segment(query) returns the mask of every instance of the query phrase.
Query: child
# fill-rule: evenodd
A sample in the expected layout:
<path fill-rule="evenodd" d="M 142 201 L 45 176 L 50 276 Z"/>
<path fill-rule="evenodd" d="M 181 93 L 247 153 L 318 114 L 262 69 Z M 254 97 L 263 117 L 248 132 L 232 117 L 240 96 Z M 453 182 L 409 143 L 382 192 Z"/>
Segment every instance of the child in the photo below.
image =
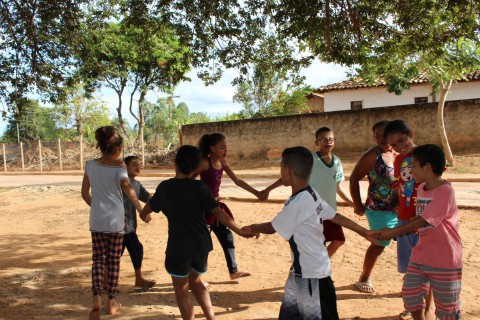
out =
<path fill-rule="evenodd" d="M 393 229 L 383 229 L 379 239 L 389 239 L 405 233 L 419 232 L 419 243 L 413 248 L 403 285 L 402 294 L 405 306 L 412 314 L 414 319 L 425 319 L 424 314 L 426 306 L 424 300 L 429 288 L 433 291 L 437 319 L 460 319 L 460 296 L 462 272 L 462 244 L 458 231 L 459 227 L 458 212 L 455 200 L 454 191 L 450 183 L 442 179 L 442 175 L 446 162 L 444 154 L 440 147 L 430 144 L 413 148 L 412 174 L 416 182 L 420 184 L 417 190 L 416 207 L 416 217 Z"/>
<path fill-rule="evenodd" d="M 337 206 L 336 199 L 337 194 L 346 202 L 353 207 L 353 203 L 344 192 L 340 185 L 341 181 L 345 181 L 343 169 L 340 159 L 332 153 L 335 143 L 334 131 L 326 127 L 320 127 L 315 134 L 315 144 L 319 150 L 313 154 L 314 161 L 309 183 L 332 208 L 336 211 Z M 342 227 L 328 220 L 323 224 L 325 239 L 326 243 L 330 242 L 327 247 L 327 250 L 330 258 L 345 242 L 345 238 Z M 281 178 L 261 192 L 260 197 L 267 199 L 270 191 L 282 184 Z"/>
<path fill-rule="evenodd" d="M 376 142 L 376 146 L 371 148 L 362 154 L 350 176 L 350 191 L 352 199 L 355 205 L 354 212 L 360 216 L 366 215 L 371 230 L 379 230 L 385 227 L 393 228 L 397 226 L 398 191 L 391 188 L 391 184 L 394 179 L 394 169 L 393 164 L 397 154 L 393 151 L 391 146 L 385 141 L 384 134 L 384 129 L 390 121 L 383 120 L 375 123 L 372 129 Z M 365 254 L 362 271 L 359 279 L 355 284 L 361 292 L 370 293 L 375 292 L 370 276 L 376 262 L 383 251 L 390 243 L 390 241 L 381 241 L 379 245 L 371 244 Z M 360 192 L 360 181 L 367 175 L 369 183 L 367 197 L 364 205 L 362 202 Z"/>
<path fill-rule="evenodd" d="M 337 309 L 335 289 L 331 277 L 331 269 L 330 260 L 324 242 L 323 225 L 325 220 L 330 220 L 354 231 L 373 242 L 373 231 L 369 231 L 347 218 L 335 212 L 319 195 L 314 189 L 309 186 L 309 177 L 314 160 L 310 151 L 303 147 L 292 147 L 284 150 L 282 154 L 281 171 L 281 178 L 284 186 L 291 186 L 292 194 L 286 202 L 282 211 L 270 222 L 251 225 L 243 229 L 256 233 L 272 234 L 276 232 L 283 238 L 289 241 L 293 264 L 285 287 L 285 291 L 279 315 L 279 320 L 304 319 L 327 319 L 332 320 L 339 319 Z"/>
<path fill-rule="evenodd" d="M 129 253 L 135 272 L 135 289 L 144 291 L 149 289 L 154 286 L 156 282 L 153 280 L 147 280 L 143 278 L 141 269 L 143 258 L 143 245 L 139 240 L 136 232 L 137 226 L 136 208 L 129 199 L 125 196 L 124 201 L 126 220 L 122 256 L 126 246 Z M 131 184 L 139 200 L 145 203 L 151 198 L 150 194 L 143 186 L 140 182 L 135 179 L 140 173 L 142 164 L 139 158 L 135 156 L 129 156 L 124 159 L 127 169 L 128 176 Z"/>
<path fill-rule="evenodd" d="M 258 197 L 260 193 L 243 180 L 237 177 L 229 165 L 226 159 L 228 148 L 226 137 L 220 133 L 204 134 L 199 141 L 199 148 L 202 154 L 202 161 L 199 167 L 193 175 L 194 178 L 200 174 L 200 180 L 206 184 L 222 209 L 233 218 L 232 214 L 228 207 L 223 203 L 219 201 L 219 191 L 224 170 L 235 184 L 240 187 Z M 235 254 L 235 248 L 233 235 L 227 227 L 216 220 L 214 216 L 209 216 L 206 223 L 210 226 L 210 230 L 215 234 L 223 249 L 231 280 L 252 275 L 248 272 L 238 270 Z"/>
<path fill-rule="evenodd" d="M 415 217 L 415 208 L 418 184 L 413 177 L 411 173 L 412 151 L 415 146 L 413 139 L 413 133 L 404 120 L 393 120 L 384 128 L 384 133 L 387 143 L 391 145 L 394 150 L 399 153 L 394 162 L 394 172 L 395 180 L 391 188 L 398 189 L 399 203 L 397 214 L 398 222 L 398 226 L 404 225 L 411 219 Z M 397 249 L 398 271 L 401 273 L 406 273 L 412 250 L 418 242 L 418 233 L 413 232 L 411 233 L 402 234 L 397 237 Z M 427 312 L 429 317 L 433 317 L 433 311 L 429 306 L 433 306 L 431 292 L 427 297 Z M 404 312 L 399 316 L 400 320 L 405 320 L 411 318 L 410 312 Z"/>
<path fill-rule="evenodd" d="M 140 217 L 148 222 L 152 211 L 157 212 L 162 211 L 168 219 L 168 239 L 166 251 L 165 268 L 172 278 L 177 303 L 183 319 L 194 319 L 194 310 L 189 292 L 190 288 L 201 307 L 207 319 L 214 319 L 214 313 L 208 291 L 200 279 L 200 275 L 206 273 L 208 253 L 213 249 L 212 241 L 207 228 L 205 213 L 212 214 L 223 224 L 227 226 L 239 235 L 248 237 L 255 236 L 250 232 L 241 230 L 237 225 L 226 213 L 221 210 L 205 184 L 200 181 L 192 179 L 192 175 L 199 165 L 201 160 L 200 152 L 196 147 L 185 145 L 179 149 L 175 158 L 175 178 L 164 181 L 159 184 L 153 196 L 146 205 Z"/>
<path fill-rule="evenodd" d="M 89 319 L 100 319 L 100 311 L 102 304 L 101 294 L 103 290 L 103 281 L 104 269 L 108 270 L 108 295 L 107 314 L 114 314 L 120 309 L 121 304 L 115 300 L 118 289 L 118 279 L 123 241 L 123 235 L 125 224 L 125 212 L 123 204 L 123 193 L 127 196 L 133 204 L 138 212 L 141 212 L 142 208 L 129 181 L 124 162 L 118 159 L 121 154 L 123 144 L 123 140 L 114 126 L 105 126 L 97 129 L 95 135 L 97 146 L 103 154 L 98 159 L 87 161 L 81 191 L 82 198 L 90 207 L 90 228 L 92 239 L 92 281 L 93 305 Z"/>

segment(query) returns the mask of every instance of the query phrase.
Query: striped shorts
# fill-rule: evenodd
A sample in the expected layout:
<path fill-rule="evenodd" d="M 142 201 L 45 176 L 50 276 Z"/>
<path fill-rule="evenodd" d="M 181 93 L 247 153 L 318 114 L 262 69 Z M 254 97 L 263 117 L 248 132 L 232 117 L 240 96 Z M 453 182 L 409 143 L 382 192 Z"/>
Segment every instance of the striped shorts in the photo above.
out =
<path fill-rule="evenodd" d="M 408 266 L 404 280 L 402 291 L 402 295 L 406 309 L 411 312 L 426 308 L 424 298 L 428 293 L 431 285 L 433 294 L 436 310 L 435 312 L 438 319 L 447 320 L 455 320 L 460 319 L 460 297 L 461 287 L 462 269 L 448 269 L 436 268 L 411 262 Z"/>

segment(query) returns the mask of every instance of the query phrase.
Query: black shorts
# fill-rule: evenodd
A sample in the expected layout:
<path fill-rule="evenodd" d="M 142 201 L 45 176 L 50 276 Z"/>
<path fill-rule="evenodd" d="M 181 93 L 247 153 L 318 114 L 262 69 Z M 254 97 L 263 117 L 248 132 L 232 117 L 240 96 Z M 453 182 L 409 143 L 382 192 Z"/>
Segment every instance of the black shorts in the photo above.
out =
<path fill-rule="evenodd" d="M 167 254 L 165 260 L 165 266 L 167 273 L 174 277 L 187 277 L 192 270 L 199 274 L 203 274 L 207 272 L 207 268 L 208 252 L 207 254 L 202 255 L 187 257 L 181 257 Z"/>

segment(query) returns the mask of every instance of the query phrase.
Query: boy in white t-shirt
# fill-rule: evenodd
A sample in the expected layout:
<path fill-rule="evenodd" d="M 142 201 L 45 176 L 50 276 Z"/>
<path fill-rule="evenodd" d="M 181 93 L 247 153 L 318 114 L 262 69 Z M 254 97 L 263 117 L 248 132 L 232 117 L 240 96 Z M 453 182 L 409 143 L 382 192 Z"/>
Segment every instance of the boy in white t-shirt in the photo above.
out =
<path fill-rule="evenodd" d="M 460 298 L 462 271 L 462 243 L 458 232 L 459 228 L 458 211 L 455 199 L 454 191 L 450 183 L 442 179 L 442 175 L 446 162 L 444 153 L 438 145 L 427 144 L 413 149 L 412 172 L 415 181 L 420 183 L 417 190 L 416 216 L 404 225 L 391 229 L 383 229 L 378 238 L 383 240 L 390 239 L 401 234 L 418 231 L 419 235 L 419 242 L 413 249 L 404 280 L 402 295 L 406 309 L 411 312 L 414 319 L 423 319 L 425 304 L 424 299 L 428 292 L 430 286 L 432 287 L 437 319 L 460 319 Z"/>
<path fill-rule="evenodd" d="M 354 231 L 373 242 L 374 231 L 369 231 L 347 218 L 335 212 L 319 195 L 309 184 L 309 176 L 312 170 L 313 160 L 311 152 L 303 147 L 292 147 L 284 150 L 282 154 L 281 171 L 281 178 L 283 185 L 292 187 L 292 194 L 286 202 L 282 211 L 270 222 L 243 227 L 250 232 L 272 234 L 276 232 L 282 237 L 289 241 L 293 263 L 285 288 L 285 292 L 280 311 L 279 319 L 329 319 L 333 320 L 339 319 L 337 309 L 335 289 L 331 277 L 331 269 L 330 260 L 324 243 L 323 224 L 325 220 L 331 220 L 338 224 Z"/>

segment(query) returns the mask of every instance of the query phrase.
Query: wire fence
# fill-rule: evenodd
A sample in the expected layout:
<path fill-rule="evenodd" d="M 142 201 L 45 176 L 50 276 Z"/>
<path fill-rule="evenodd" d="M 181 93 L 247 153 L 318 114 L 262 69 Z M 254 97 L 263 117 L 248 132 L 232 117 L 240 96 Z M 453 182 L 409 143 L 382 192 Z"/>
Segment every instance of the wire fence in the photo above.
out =
<path fill-rule="evenodd" d="M 85 161 L 96 158 L 101 156 L 100 152 L 92 145 L 78 141 L 67 141 L 58 139 L 57 141 L 29 141 L 17 143 L 2 143 L 1 147 L 0 162 L 3 166 L 3 172 L 39 172 L 54 171 L 83 170 Z M 143 151 L 145 161 L 144 165 L 152 168 L 170 167 L 172 164 L 172 152 L 153 145 L 146 145 Z M 141 159 L 142 151 L 140 145 L 134 141 L 124 143 L 123 156 L 136 155 Z"/>

